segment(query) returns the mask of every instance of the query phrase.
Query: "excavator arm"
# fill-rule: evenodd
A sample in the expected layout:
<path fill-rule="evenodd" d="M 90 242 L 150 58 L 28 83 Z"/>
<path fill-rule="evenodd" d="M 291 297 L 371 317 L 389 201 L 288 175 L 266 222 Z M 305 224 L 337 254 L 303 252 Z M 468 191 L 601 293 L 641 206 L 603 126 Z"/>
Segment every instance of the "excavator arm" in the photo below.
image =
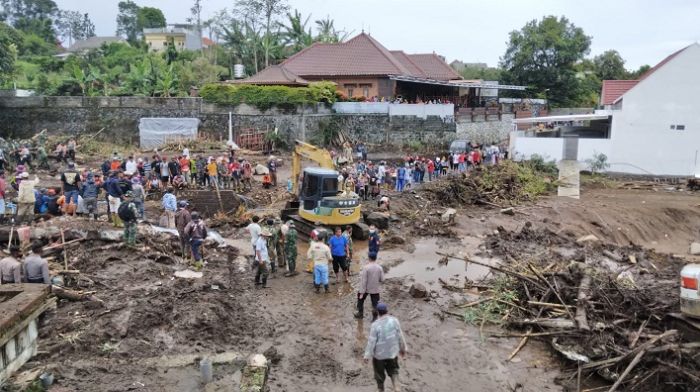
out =
<path fill-rule="evenodd" d="M 330 154 L 327 150 L 315 146 L 295 139 L 295 147 L 292 156 L 292 171 L 291 175 L 292 183 L 292 194 L 298 194 L 299 178 L 301 171 L 301 160 L 306 159 L 310 160 L 318 164 L 322 168 L 335 170 L 335 164 Z"/>

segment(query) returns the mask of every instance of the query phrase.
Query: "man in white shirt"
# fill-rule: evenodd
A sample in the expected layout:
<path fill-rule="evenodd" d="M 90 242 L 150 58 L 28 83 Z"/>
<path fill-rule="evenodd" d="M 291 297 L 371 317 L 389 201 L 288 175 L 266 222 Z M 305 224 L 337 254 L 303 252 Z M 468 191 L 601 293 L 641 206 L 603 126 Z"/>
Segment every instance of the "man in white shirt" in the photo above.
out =
<path fill-rule="evenodd" d="M 255 255 L 256 250 L 255 248 L 256 244 L 261 232 L 261 227 L 258 223 L 260 219 L 258 216 L 253 216 L 252 219 L 252 223 L 249 224 L 246 228 L 246 229 L 249 233 L 251 237 L 251 243 L 253 248 L 253 252 Z"/>
<path fill-rule="evenodd" d="M 329 274 L 328 263 L 333 260 L 330 248 L 324 242 L 326 233 L 322 231 L 318 235 L 318 240 L 310 243 L 306 258 L 313 262 L 314 285 L 317 293 L 319 293 L 321 284 L 323 285 L 326 293 L 329 292 Z"/>
<path fill-rule="evenodd" d="M 262 288 L 267 288 L 267 280 L 271 267 L 271 263 L 267 246 L 267 240 L 273 234 L 267 229 L 260 232 L 255 244 L 255 260 L 257 265 L 257 269 L 255 281 L 256 285 L 261 285 Z"/>

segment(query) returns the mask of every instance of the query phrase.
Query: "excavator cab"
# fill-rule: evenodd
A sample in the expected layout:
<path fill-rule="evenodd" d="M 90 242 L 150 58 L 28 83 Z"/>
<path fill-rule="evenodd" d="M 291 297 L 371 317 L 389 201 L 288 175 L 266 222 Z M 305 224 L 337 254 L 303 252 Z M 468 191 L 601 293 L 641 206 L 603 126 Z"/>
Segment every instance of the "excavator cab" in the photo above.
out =
<path fill-rule="evenodd" d="M 339 173 L 334 170 L 319 168 L 306 168 L 303 172 L 303 177 L 298 197 L 300 202 L 299 213 L 306 220 L 326 225 L 339 225 L 354 224 L 360 220 L 360 197 L 347 195 L 339 191 L 338 182 Z"/>

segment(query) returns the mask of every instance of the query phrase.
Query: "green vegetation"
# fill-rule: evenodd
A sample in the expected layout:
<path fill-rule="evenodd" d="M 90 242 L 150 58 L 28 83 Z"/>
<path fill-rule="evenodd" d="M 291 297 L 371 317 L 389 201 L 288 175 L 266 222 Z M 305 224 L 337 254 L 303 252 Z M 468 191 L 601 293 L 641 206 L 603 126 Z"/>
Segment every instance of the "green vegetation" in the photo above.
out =
<path fill-rule="evenodd" d="M 593 156 L 594 157 L 586 161 L 592 174 L 595 175 L 600 173 L 610 167 L 610 165 L 608 162 L 608 158 L 605 154 L 596 152 Z"/>
<path fill-rule="evenodd" d="M 270 86 L 240 85 L 215 84 L 205 85 L 199 94 L 208 102 L 224 105 L 237 105 L 245 103 L 264 111 L 274 107 L 285 109 L 293 109 L 299 106 L 313 104 L 321 102 L 331 104 L 335 102 L 335 84 L 328 82 L 317 82 L 304 87 Z"/>
<path fill-rule="evenodd" d="M 490 293 L 486 293 L 491 299 L 474 306 L 468 308 L 464 311 L 463 318 L 466 323 L 474 325 L 482 325 L 486 323 L 493 324 L 501 324 L 504 317 L 508 311 L 518 300 L 518 296 L 517 291 L 510 289 L 513 285 L 512 279 L 507 277 L 498 277 L 491 281 L 493 288 Z"/>

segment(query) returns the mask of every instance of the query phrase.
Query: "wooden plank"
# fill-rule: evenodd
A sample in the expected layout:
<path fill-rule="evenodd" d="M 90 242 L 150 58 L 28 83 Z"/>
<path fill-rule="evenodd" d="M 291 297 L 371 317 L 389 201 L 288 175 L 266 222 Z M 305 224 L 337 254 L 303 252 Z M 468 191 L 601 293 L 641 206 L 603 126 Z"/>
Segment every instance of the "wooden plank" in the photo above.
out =
<path fill-rule="evenodd" d="M 40 306 L 49 294 L 50 290 L 50 286 L 41 284 L 7 284 L 0 286 L 0 294 L 7 293 L 13 296 L 8 300 L 0 303 L 0 336 L 5 336 L 7 330 L 11 329 L 14 325 L 25 317 L 31 314 L 36 308 Z"/>

